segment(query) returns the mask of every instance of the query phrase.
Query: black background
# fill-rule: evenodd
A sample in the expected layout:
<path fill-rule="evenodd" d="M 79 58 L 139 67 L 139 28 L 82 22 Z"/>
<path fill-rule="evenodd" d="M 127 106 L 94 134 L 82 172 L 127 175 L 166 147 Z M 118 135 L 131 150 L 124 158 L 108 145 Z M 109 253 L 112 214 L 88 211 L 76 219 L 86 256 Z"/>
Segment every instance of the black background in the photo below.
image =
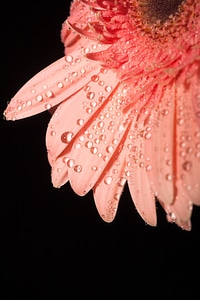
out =
<path fill-rule="evenodd" d="M 68 183 L 59 190 L 52 187 L 50 175 L 50 167 L 47 160 L 45 141 L 45 134 L 50 115 L 46 112 L 36 116 L 14 122 L 8 122 L 3 119 L 3 112 L 11 98 L 24 83 L 39 71 L 63 55 L 63 46 L 60 40 L 61 25 L 69 13 L 69 1 L 60 0 L 55 2 L 43 1 L 5 3 L 1 18 L 1 85 L 0 89 L 2 118 L 0 127 L 1 149 L 1 194 L 0 199 L 1 228 L 1 264 L 0 299 L 17 299 L 18 296 L 27 299 L 80 299 L 84 298 L 93 299 L 199 299 L 198 289 L 200 266 L 200 208 L 195 207 L 192 216 L 192 232 L 181 231 L 176 225 L 167 223 L 163 209 L 158 204 L 158 225 L 154 228 L 145 224 L 136 211 L 126 186 L 121 200 L 116 218 L 111 224 L 104 223 L 97 213 L 91 193 L 84 197 L 75 196 Z"/>

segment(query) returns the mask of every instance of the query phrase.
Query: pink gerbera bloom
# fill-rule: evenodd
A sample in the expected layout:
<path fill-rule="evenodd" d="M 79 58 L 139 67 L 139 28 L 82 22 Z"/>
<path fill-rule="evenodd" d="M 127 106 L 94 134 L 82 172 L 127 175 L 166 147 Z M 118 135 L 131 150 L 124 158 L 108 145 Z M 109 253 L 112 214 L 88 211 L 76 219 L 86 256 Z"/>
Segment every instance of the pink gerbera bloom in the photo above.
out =
<path fill-rule="evenodd" d="M 72 3 L 70 15 L 63 25 L 61 35 L 65 48 L 65 56 L 44 69 L 24 85 L 10 102 L 5 112 L 6 120 L 17 120 L 48 110 L 53 114 L 48 126 L 46 137 L 48 156 L 52 169 L 52 182 L 55 187 L 60 187 L 69 181 L 74 191 L 80 195 L 85 195 L 92 188 L 96 206 L 101 217 L 107 222 L 111 222 L 115 217 L 118 205 L 126 181 L 134 203 L 140 215 L 150 225 L 156 226 L 156 198 L 160 202 L 167 214 L 167 219 L 187 230 L 191 229 L 191 216 L 193 204 L 200 205 L 200 4 L 198 0 L 76 0 Z"/>

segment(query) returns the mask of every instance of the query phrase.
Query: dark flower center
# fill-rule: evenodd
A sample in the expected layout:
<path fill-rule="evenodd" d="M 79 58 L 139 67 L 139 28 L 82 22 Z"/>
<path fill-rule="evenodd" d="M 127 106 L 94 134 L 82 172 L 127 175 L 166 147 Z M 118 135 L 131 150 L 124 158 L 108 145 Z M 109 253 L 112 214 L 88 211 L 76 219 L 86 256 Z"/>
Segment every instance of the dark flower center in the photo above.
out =
<path fill-rule="evenodd" d="M 139 4 L 142 10 L 145 15 L 148 22 L 153 23 L 159 22 L 162 24 L 168 20 L 170 16 L 174 16 L 178 11 L 179 10 L 179 6 L 184 2 L 186 2 L 183 0 L 139 0 Z"/>

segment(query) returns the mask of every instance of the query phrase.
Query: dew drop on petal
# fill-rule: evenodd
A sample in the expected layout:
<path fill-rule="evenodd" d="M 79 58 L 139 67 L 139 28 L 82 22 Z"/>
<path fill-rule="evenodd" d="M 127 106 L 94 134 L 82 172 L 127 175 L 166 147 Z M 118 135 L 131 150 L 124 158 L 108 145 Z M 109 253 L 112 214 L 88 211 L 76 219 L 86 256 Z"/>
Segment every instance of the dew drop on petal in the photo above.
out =
<path fill-rule="evenodd" d="M 51 109 L 52 105 L 50 103 L 46 103 L 48 104 L 45 104 L 45 109 L 47 109 L 47 110 Z"/>
<path fill-rule="evenodd" d="M 192 163 L 189 161 L 187 161 L 183 163 L 183 169 L 186 171 L 190 171 L 192 167 Z"/>
<path fill-rule="evenodd" d="M 114 196 L 114 200 L 115 200 L 119 201 L 120 199 L 120 194 L 118 193 L 117 192 Z"/>
<path fill-rule="evenodd" d="M 43 100 L 43 99 L 42 95 L 38 95 L 36 98 L 37 101 L 39 102 Z"/>
<path fill-rule="evenodd" d="M 82 119 L 78 119 L 77 122 L 78 125 L 81 126 L 84 124 L 84 120 Z"/>
<path fill-rule="evenodd" d="M 91 77 L 91 81 L 96 82 L 99 80 L 99 76 L 98 75 L 94 75 L 92 76 Z"/>
<path fill-rule="evenodd" d="M 75 163 L 76 162 L 72 159 L 69 159 L 67 162 L 67 166 L 71 168 L 73 168 Z"/>
<path fill-rule="evenodd" d="M 149 140 L 150 138 L 151 140 L 151 133 L 149 132 L 145 134 L 145 139 Z"/>
<path fill-rule="evenodd" d="M 114 147 L 112 146 L 108 146 L 106 149 L 106 150 L 108 153 L 112 153 L 114 149 Z"/>
<path fill-rule="evenodd" d="M 92 154 L 96 154 L 98 152 L 98 148 L 96 147 L 91 147 L 90 151 Z"/>
<path fill-rule="evenodd" d="M 52 91 L 48 90 L 50 91 L 48 91 L 44 94 L 49 98 L 53 97 L 53 95 Z"/>
<path fill-rule="evenodd" d="M 121 188 L 122 187 L 124 186 L 126 182 L 126 178 L 125 177 L 121 177 L 118 182 L 118 184 Z"/>
<path fill-rule="evenodd" d="M 51 131 L 50 134 L 51 136 L 55 136 L 56 134 L 56 132 L 55 131 Z"/>
<path fill-rule="evenodd" d="M 89 100 L 90 100 L 94 99 L 95 95 L 95 93 L 93 92 L 88 92 L 86 96 Z"/>
<path fill-rule="evenodd" d="M 64 86 L 62 82 L 59 82 L 57 85 L 59 89 L 63 88 L 63 86 Z"/>
<path fill-rule="evenodd" d="M 27 102 L 27 106 L 31 106 L 32 105 L 32 101 L 30 100 L 28 101 Z"/>
<path fill-rule="evenodd" d="M 111 176 L 107 176 L 106 178 L 105 176 L 104 182 L 106 185 L 110 185 L 112 182 L 113 178 Z"/>
<path fill-rule="evenodd" d="M 73 61 L 73 57 L 71 55 L 67 55 L 65 58 L 66 62 L 71 63 Z"/>
<path fill-rule="evenodd" d="M 90 141 L 87 141 L 85 144 L 86 148 L 90 149 L 93 145 L 94 144 Z"/>
<path fill-rule="evenodd" d="M 151 171 L 152 170 L 152 166 L 151 165 L 147 165 L 146 167 L 146 171 Z"/>
<path fill-rule="evenodd" d="M 69 161 L 69 157 L 66 157 L 66 156 L 62 158 L 63 163 L 65 163 L 65 164 Z"/>
<path fill-rule="evenodd" d="M 73 136 L 73 133 L 71 132 L 64 132 L 61 136 L 61 140 L 62 142 L 67 144 L 68 143 L 72 140 Z"/>
<path fill-rule="evenodd" d="M 82 170 L 82 166 L 80 165 L 75 165 L 74 167 L 74 171 L 78 173 L 80 173 Z"/>
<path fill-rule="evenodd" d="M 97 171 L 98 167 L 97 169 L 97 166 L 92 166 L 91 169 L 93 171 Z"/>
<path fill-rule="evenodd" d="M 172 174 L 166 174 L 166 177 L 165 177 L 167 181 L 172 181 L 173 177 Z"/>
<path fill-rule="evenodd" d="M 112 91 L 112 87 L 110 85 L 105 87 L 105 91 L 109 93 L 110 92 Z"/>

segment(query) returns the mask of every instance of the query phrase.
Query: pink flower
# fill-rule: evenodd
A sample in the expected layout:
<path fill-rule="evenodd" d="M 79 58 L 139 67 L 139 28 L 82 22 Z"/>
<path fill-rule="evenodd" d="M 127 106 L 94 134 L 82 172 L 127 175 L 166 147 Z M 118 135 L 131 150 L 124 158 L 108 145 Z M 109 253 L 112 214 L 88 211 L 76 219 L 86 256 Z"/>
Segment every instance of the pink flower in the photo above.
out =
<path fill-rule="evenodd" d="M 156 226 L 156 198 L 160 202 L 167 214 L 167 219 L 187 230 L 191 229 L 191 217 L 193 204 L 200 205 L 200 4 L 198 0 L 173 1 L 145 0 L 76 0 L 72 3 L 70 16 L 63 25 L 61 35 L 65 48 L 65 56 L 44 69 L 24 85 L 10 102 L 5 112 L 6 120 L 14 120 L 28 117 L 49 109 L 53 114 L 48 126 L 46 137 L 48 156 L 52 169 L 52 182 L 55 187 L 59 187 L 69 181 L 74 191 L 81 196 L 93 189 L 96 206 L 100 215 L 108 223 L 114 219 L 122 192 L 126 181 L 135 205 L 142 218 L 150 225 Z"/>

